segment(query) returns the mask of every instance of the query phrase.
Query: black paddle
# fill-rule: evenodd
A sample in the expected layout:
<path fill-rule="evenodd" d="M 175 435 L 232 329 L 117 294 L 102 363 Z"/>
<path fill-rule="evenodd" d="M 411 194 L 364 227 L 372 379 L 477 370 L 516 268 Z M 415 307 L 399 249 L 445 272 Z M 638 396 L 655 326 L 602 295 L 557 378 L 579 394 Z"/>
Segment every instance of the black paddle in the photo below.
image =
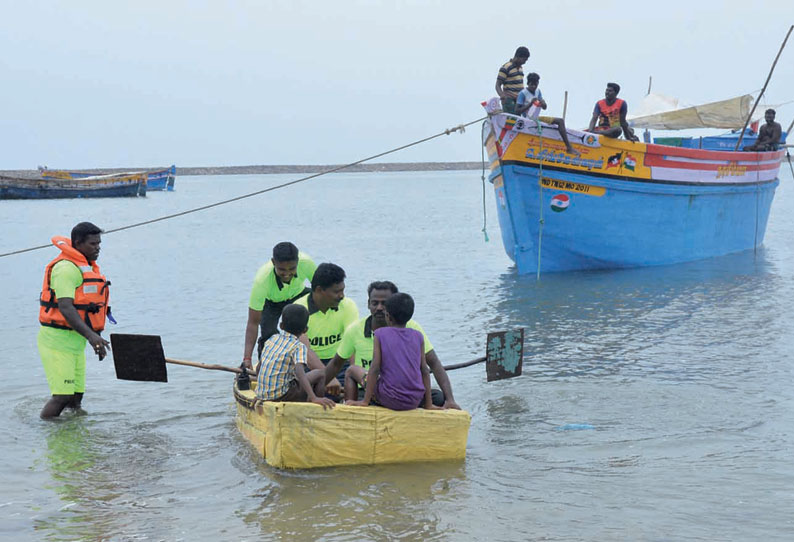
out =
<path fill-rule="evenodd" d="M 110 334 L 111 350 L 118 379 L 138 381 L 168 382 L 166 363 L 195 367 L 204 369 L 225 371 L 235 373 L 244 379 L 242 368 L 165 358 L 160 336 L 132 334 Z M 523 339 L 523 328 L 515 331 L 488 333 L 486 356 L 463 363 L 444 366 L 447 371 L 486 362 L 487 381 L 499 380 L 520 375 L 522 371 Z M 253 371 L 247 370 L 245 376 L 256 376 Z"/>

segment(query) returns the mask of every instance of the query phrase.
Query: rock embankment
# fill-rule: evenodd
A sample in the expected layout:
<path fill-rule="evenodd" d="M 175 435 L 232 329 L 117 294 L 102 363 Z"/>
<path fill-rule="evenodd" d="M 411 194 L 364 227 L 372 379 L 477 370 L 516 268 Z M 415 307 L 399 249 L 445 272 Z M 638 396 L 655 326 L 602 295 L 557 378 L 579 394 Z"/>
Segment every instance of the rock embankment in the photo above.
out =
<path fill-rule="evenodd" d="M 188 175 L 226 175 L 249 174 L 288 174 L 317 173 L 340 167 L 339 165 L 250 165 L 246 166 L 188 167 L 176 167 L 177 176 Z M 413 163 L 366 163 L 353 166 L 342 170 L 348 172 L 380 172 L 473 170 L 482 168 L 482 162 L 415 162 Z M 98 174 L 104 174 L 161 169 L 161 167 L 126 167 L 124 168 L 90 168 L 77 170 Z M 39 177 L 38 170 L 7 170 L 0 171 L 0 175 L 34 178 Z"/>

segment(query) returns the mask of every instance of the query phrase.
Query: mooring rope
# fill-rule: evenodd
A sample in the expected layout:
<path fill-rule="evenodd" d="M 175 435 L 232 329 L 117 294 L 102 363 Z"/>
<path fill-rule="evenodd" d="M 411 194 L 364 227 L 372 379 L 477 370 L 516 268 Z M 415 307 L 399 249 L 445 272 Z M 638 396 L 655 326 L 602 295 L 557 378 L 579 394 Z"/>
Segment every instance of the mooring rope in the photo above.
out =
<path fill-rule="evenodd" d="M 543 144 L 542 127 L 541 123 L 537 118 L 535 120 L 539 136 L 539 171 L 538 175 L 539 191 L 539 222 L 538 245 L 538 257 L 536 279 L 538 281 L 540 280 L 541 264 L 541 259 L 542 237 L 544 223 L 543 212 L 543 181 L 542 183 Z"/>
<path fill-rule="evenodd" d="M 135 228 L 154 223 L 179 217 L 220 206 L 283 188 L 348 168 L 407 148 L 421 144 L 436 138 L 456 132 L 464 132 L 466 127 L 483 121 L 486 117 L 481 118 L 450 128 L 436 134 L 359 160 L 295 180 L 225 200 L 148 220 L 120 227 L 106 230 L 102 233 L 108 234 Z M 0 258 L 24 253 L 51 247 L 50 243 L 0 254 Z"/>
<path fill-rule="evenodd" d="M 481 128 L 481 149 L 482 171 L 481 179 L 482 181 L 482 193 L 483 215 L 483 227 L 481 231 L 484 235 L 485 242 L 489 242 L 489 237 L 487 231 L 486 193 L 485 174 L 486 163 L 485 160 L 485 139 L 484 126 L 489 122 L 486 118 Z"/>

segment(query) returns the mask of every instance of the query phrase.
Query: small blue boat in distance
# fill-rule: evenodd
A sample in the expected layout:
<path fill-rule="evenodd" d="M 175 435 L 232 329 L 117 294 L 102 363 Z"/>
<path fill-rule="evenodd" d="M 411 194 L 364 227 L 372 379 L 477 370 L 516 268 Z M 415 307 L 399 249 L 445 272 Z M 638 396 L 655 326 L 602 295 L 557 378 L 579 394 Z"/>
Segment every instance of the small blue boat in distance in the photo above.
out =
<path fill-rule="evenodd" d="M 147 189 L 157 191 L 167 190 L 168 191 L 173 191 L 175 182 L 175 165 L 173 165 L 168 168 L 160 170 L 152 171 L 147 172 Z"/>

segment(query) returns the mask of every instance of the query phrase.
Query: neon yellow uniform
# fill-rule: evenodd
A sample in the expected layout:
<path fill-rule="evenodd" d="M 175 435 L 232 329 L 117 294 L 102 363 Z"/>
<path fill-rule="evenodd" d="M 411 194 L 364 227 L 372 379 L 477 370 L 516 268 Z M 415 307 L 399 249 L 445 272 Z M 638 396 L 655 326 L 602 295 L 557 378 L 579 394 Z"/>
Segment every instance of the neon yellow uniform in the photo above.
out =
<path fill-rule="evenodd" d="M 73 330 L 41 326 L 37 338 L 38 349 L 41 357 L 51 394 L 56 395 L 71 395 L 85 392 L 85 373 L 86 365 L 85 348 L 87 341 L 81 334 Z M 67 298 L 74 299 L 75 291 L 83 282 L 82 271 L 71 261 L 60 261 L 53 266 L 49 286 L 54 290 L 57 299 Z"/>
<path fill-rule="evenodd" d="M 372 360 L 373 350 L 372 315 L 367 317 L 360 319 L 347 327 L 343 335 L 342 340 L 336 352 L 340 357 L 347 360 L 351 355 L 355 354 L 354 364 L 362 367 L 368 369 Z M 424 339 L 424 349 L 425 355 L 434 348 L 420 325 L 413 320 L 408 320 L 406 327 L 419 331 L 422 335 Z"/>
<path fill-rule="evenodd" d="M 322 361 L 332 359 L 347 327 L 358 319 L 359 315 L 355 302 L 348 298 L 343 298 L 337 309 L 329 309 L 324 313 L 319 310 L 312 300 L 312 294 L 310 293 L 296 300 L 294 303 L 306 307 L 309 313 L 308 329 L 307 336 L 311 344 L 311 348 Z"/>
<path fill-rule="evenodd" d="M 289 283 L 285 283 L 275 274 L 273 262 L 269 261 L 258 270 L 255 277 L 249 300 L 249 307 L 253 310 L 262 311 L 266 301 L 275 303 L 287 301 L 301 294 L 305 287 L 305 281 L 311 281 L 317 266 L 311 258 L 303 252 L 299 252 L 297 274 Z"/>

